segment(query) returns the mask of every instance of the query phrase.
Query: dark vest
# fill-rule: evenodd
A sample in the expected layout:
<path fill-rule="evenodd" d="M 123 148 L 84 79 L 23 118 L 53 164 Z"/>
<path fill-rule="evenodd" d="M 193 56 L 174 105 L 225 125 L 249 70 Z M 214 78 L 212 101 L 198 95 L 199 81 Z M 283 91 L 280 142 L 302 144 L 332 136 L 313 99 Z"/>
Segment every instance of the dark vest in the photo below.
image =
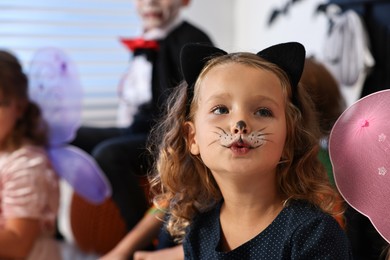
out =
<path fill-rule="evenodd" d="M 139 55 L 145 55 L 149 61 L 151 61 L 153 65 L 152 74 L 152 101 L 148 103 L 141 105 L 138 112 L 134 117 L 134 121 L 128 130 L 132 133 L 148 133 L 161 112 L 171 89 L 176 86 L 182 81 L 182 77 L 180 67 L 180 51 L 183 45 L 192 42 L 212 44 L 211 39 L 204 32 L 187 22 L 181 24 L 168 34 L 166 38 L 159 41 L 159 51 L 142 49 L 134 51 L 134 56 Z"/>

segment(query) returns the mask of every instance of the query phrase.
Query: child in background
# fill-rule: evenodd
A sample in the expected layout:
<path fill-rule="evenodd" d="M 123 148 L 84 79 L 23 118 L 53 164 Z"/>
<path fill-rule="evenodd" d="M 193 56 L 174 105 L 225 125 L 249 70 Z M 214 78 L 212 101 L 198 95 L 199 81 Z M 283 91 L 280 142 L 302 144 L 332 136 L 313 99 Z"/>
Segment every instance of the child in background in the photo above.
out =
<path fill-rule="evenodd" d="M 58 180 L 56 174 L 52 169 L 44 148 L 47 141 L 47 129 L 41 117 L 40 110 L 37 105 L 30 101 L 28 95 L 28 84 L 27 79 L 17 58 L 8 52 L 0 50 L 0 259 L 60 259 L 58 248 L 54 239 L 55 225 L 59 200 Z"/>
<path fill-rule="evenodd" d="M 119 123 L 124 128 L 101 128 L 81 127 L 73 143 L 93 155 L 111 182 L 113 190 L 113 199 L 117 205 L 127 225 L 128 234 L 110 251 L 100 259 L 126 259 L 133 256 L 136 250 L 155 249 L 146 246 L 157 236 L 163 222 L 151 214 L 145 212 L 149 201 L 145 200 L 143 191 L 134 175 L 146 175 L 150 165 L 144 160 L 144 154 L 147 154 L 146 145 L 150 130 L 155 121 L 161 114 L 161 107 L 165 102 L 167 95 L 182 79 L 180 68 L 180 51 L 183 45 L 190 42 L 213 43 L 207 34 L 181 17 L 181 10 L 190 4 L 191 0 L 133 0 L 142 24 L 142 38 L 147 41 L 126 39 L 122 40 L 132 52 L 134 56 L 129 71 L 122 80 L 120 89 L 121 95 L 118 112 Z M 139 45 L 145 42 L 150 48 Z M 142 99 L 149 96 L 147 100 Z M 108 132 L 112 131 L 112 135 Z"/>
<path fill-rule="evenodd" d="M 149 168 L 146 145 L 150 130 L 161 113 L 161 108 L 165 101 L 167 95 L 182 79 L 179 61 L 181 47 L 185 44 L 191 42 L 199 42 L 212 44 L 211 40 L 207 34 L 190 23 L 184 20 L 180 13 L 183 8 L 189 4 L 191 0 L 134 0 L 135 7 L 142 23 L 142 28 L 141 38 L 121 40 L 131 51 L 133 57 L 128 72 L 122 80 L 119 89 L 120 99 L 118 111 L 118 122 L 120 127 L 101 128 L 84 126 L 79 129 L 73 144 L 92 154 L 98 164 L 106 175 L 112 186 L 112 198 L 118 207 L 125 222 L 127 231 L 131 231 L 134 226 L 140 221 L 150 205 L 147 199 L 136 175 L 146 175 Z"/>
<path fill-rule="evenodd" d="M 167 115 L 153 133 L 155 144 L 150 148 L 156 152 L 155 174 L 152 179 L 152 188 L 156 192 L 155 203 L 168 203 L 169 215 L 167 227 L 172 236 L 183 242 L 185 259 L 351 259 L 351 253 L 347 237 L 332 215 L 340 214 L 342 200 L 329 183 L 325 169 L 317 158 L 319 146 L 319 130 L 311 100 L 305 89 L 298 85 L 305 61 L 305 49 L 300 43 L 286 43 L 270 47 L 256 54 L 236 53 L 228 54 L 222 50 L 210 46 L 195 44 L 188 45 L 182 50 L 181 61 L 185 82 L 178 87 L 169 100 Z"/>
<path fill-rule="evenodd" d="M 316 111 L 321 133 L 320 140 L 319 158 L 326 168 L 330 181 L 334 186 L 334 182 L 332 166 L 329 158 L 328 147 L 328 140 L 331 129 L 338 118 L 346 108 L 346 104 L 341 93 L 339 85 L 328 69 L 320 62 L 312 58 L 306 58 L 304 68 L 300 82 L 312 98 Z"/>

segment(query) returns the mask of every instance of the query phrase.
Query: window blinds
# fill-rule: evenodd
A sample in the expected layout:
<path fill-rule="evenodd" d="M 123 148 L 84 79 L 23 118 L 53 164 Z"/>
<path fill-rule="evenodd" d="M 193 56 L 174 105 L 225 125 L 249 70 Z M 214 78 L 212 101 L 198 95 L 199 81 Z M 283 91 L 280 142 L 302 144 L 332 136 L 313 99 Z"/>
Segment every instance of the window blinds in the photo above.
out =
<path fill-rule="evenodd" d="M 82 117 L 84 125 L 105 126 L 116 126 L 117 88 L 120 78 L 125 71 L 129 63 L 130 54 L 119 41 L 119 37 L 131 37 L 137 34 L 140 26 L 138 18 L 131 0 L 36 0 L 32 1 L 20 0 L 0 0 L 0 48 L 9 50 L 18 56 L 26 71 L 28 70 L 29 62 L 38 49 L 48 47 L 56 47 L 66 52 L 77 67 L 84 93 Z"/>

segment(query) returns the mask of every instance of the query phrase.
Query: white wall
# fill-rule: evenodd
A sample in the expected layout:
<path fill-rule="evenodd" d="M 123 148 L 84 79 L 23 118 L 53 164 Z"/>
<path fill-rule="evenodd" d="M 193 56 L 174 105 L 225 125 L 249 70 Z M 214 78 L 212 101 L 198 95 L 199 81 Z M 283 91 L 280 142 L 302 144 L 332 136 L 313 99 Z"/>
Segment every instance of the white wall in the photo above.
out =
<path fill-rule="evenodd" d="M 320 55 L 323 45 L 324 37 L 326 37 L 327 21 L 323 14 L 316 15 L 315 12 L 318 5 L 325 2 L 324 0 L 301 0 L 290 6 L 289 11 L 286 15 L 280 15 L 271 26 L 267 25 L 272 10 L 275 8 L 283 8 L 287 2 L 291 2 L 291 0 L 268 0 L 264 1 L 252 0 L 248 0 L 242 1 L 236 0 L 235 19 L 235 25 L 234 46 L 238 48 L 250 51 L 256 51 L 273 44 L 288 41 L 298 41 L 305 45 L 308 54 L 315 54 Z"/>
<path fill-rule="evenodd" d="M 240 51 L 242 50 L 256 52 L 272 44 L 288 41 L 298 41 L 304 44 L 309 55 L 312 54 L 320 55 L 322 48 L 322 43 L 326 35 L 327 21 L 323 14 L 314 15 L 318 4 L 327 2 L 323 0 L 301 0 L 291 6 L 287 15 L 282 15 L 270 26 L 267 25 L 271 12 L 275 8 L 283 8 L 290 0 L 193 0 L 184 13 L 187 18 L 207 31 L 215 41 L 216 45 L 228 51 Z"/>
<path fill-rule="evenodd" d="M 234 17 L 234 8 L 235 0 L 192 0 L 189 6 L 183 10 L 183 16 L 209 34 L 216 46 L 226 50 L 230 50 L 234 41 L 234 29 L 236 21 Z"/>

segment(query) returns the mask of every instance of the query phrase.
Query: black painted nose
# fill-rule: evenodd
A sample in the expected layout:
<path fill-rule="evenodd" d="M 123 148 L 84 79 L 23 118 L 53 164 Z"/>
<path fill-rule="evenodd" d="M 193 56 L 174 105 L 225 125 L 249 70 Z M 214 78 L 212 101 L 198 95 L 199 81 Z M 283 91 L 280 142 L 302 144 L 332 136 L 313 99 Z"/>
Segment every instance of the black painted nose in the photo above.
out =
<path fill-rule="evenodd" d="M 237 122 L 235 128 L 234 133 L 239 133 L 239 132 L 243 133 L 247 133 L 247 129 L 246 131 L 247 126 L 245 122 L 241 120 Z"/>

